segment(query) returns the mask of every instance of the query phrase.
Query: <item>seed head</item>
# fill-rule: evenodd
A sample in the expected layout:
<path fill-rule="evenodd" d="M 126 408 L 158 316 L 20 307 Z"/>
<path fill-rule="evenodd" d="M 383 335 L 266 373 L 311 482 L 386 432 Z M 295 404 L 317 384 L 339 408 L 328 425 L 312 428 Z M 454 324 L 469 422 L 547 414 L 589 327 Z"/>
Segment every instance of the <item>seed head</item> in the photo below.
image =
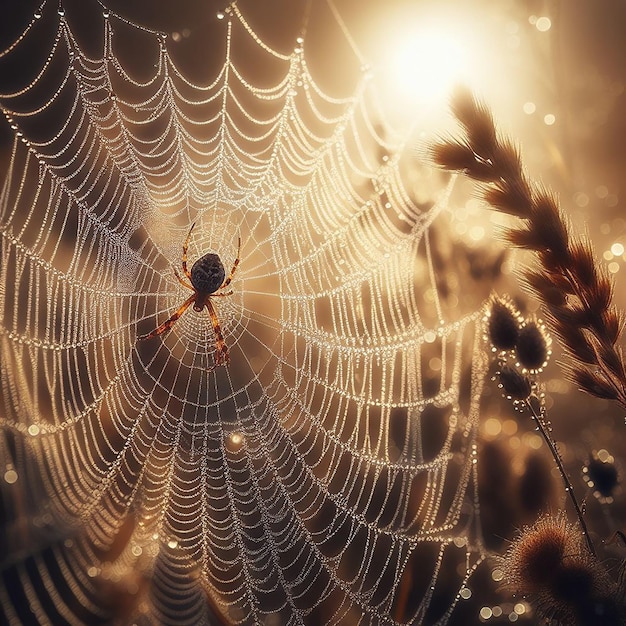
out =
<path fill-rule="evenodd" d="M 545 366 L 550 355 L 550 339 L 544 327 L 536 321 L 532 320 L 525 323 L 520 330 L 515 347 L 517 357 L 520 364 L 529 371 L 535 372 L 539 371 Z"/>
<path fill-rule="evenodd" d="M 601 459 L 594 453 L 583 467 L 583 478 L 591 489 L 593 489 L 594 496 L 604 503 L 611 503 L 613 500 L 613 494 L 619 483 L 619 474 L 613 457 L 609 454 L 605 459 Z"/>
<path fill-rule="evenodd" d="M 509 398 L 516 401 L 525 401 L 531 396 L 532 390 L 532 386 L 529 378 L 513 367 L 505 364 L 500 369 L 497 375 L 500 381 L 500 385 L 505 395 Z"/>
<path fill-rule="evenodd" d="M 520 328 L 520 314 L 508 300 L 497 298 L 493 298 L 490 310 L 488 314 L 488 335 L 491 342 L 496 349 L 501 350 L 509 350 L 515 347 L 517 342 Z"/>
<path fill-rule="evenodd" d="M 540 615 L 550 619 L 550 623 L 562 626 L 623 626 L 623 609 L 620 605 L 617 587 L 597 560 L 588 553 L 565 557 L 554 578 L 547 587 L 536 596 L 537 611 Z"/>
<path fill-rule="evenodd" d="M 579 527 L 569 523 L 561 511 L 558 515 L 543 515 L 531 526 L 523 528 L 501 561 L 501 566 L 505 574 L 506 588 L 515 593 L 527 596 L 536 609 L 539 617 L 552 624 L 563 626 L 589 626 L 593 624 L 613 625 L 622 624 L 622 611 L 619 606 L 617 588 L 599 562 L 584 546 Z"/>
<path fill-rule="evenodd" d="M 592 593 L 594 581 L 593 570 L 589 566 L 586 559 L 582 558 L 566 558 L 556 572 L 550 588 L 555 598 L 569 604 L 576 604 L 589 597 Z"/>
<path fill-rule="evenodd" d="M 563 514 L 558 515 L 545 515 L 539 518 L 535 524 L 524 528 L 509 549 L 503 561 L 503 569 L 507 576 L 507 585 L 512 590 L 522 594 L 541 592 L 553 583 L 562 567 L 566 555 L 581 552 L 580 532 L 569 523 Z"/>

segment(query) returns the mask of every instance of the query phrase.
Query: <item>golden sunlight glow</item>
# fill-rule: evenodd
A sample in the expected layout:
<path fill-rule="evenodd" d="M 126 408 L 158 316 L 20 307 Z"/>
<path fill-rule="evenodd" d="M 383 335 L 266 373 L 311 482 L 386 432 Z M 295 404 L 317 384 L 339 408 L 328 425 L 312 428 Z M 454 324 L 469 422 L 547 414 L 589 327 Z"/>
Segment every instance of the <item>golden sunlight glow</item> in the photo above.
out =
<path fill-rule="evenodd" d="M 411 21 L 396 21 L 384 35 L 385 47 L 376 59 L 375 76 L 384 110 L 391 121 L 402 125 L 406 123 L 418 129 L 430 128 L 434 125 L 439 125 L 448 117 L 450 97 L 457 85 L 462 84 L 480 93 L 487 93 L 484 86 L 496 84 L 498 55 L 492 53 L 493 38 L 489 29 L 489 23 L 472 13 L 458 12 L 454 13 L 433 5 L 429 10 L 419 11 Z"/>
<path fill-rule="evenodd" d="M 426 105 L 445 101 L 454 85 L 467 79 L 471 65 L 471 52 L 460 33 L 430 27 L 413 34 L 399 44 L 391 65 L 391 78 L 398 90 L 399 94 L 408 97 Z"/>

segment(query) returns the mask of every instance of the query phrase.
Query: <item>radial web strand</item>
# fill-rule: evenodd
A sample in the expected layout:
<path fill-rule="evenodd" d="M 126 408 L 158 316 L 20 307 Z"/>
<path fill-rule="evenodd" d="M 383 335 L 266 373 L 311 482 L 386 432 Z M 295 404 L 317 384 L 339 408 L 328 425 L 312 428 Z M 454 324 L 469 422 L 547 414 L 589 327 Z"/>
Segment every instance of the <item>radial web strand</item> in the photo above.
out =
<path fill-rule="evenodd" d="M 79 17 L 44 1 L 0 56 L 0 105 L 14 139 L 0 202 L 0 342 L 3 368 L 0 431 L 3 524 L 0 620 L 10 623 L 137 623 L 336 624 L 447 623 L 473 571 L 484 558 L 475 488 L 475 443 L 479 396 L 485 371 L 479 302 L 471 307 L 448 306 L 434 241 L 448 205 L 450 186 L 424 200 L 414 190 L 439 175 L 420 165 L 383 121 L 366 71 L 349 97 L 328 96 L 309 71 L 306 36 L 282 51 L 246 21 L 245 7 L 233 5 L 211 27 L 214 71 L 200 79 L 176 62 L 175 40 L 86 1 Z M 230 365 L 215 367 L 216 339 L 209 313 L 188 309 L 165 335 L 138 340 L 169 318 L 190 294 L 173 273 L 181 270 L 182 246 L 193 222 L 188 265 L 209 251 L 219 254 L 228 274 L 241 240 L 240 261 L 226 295 L 212 300 L 230 357 Z M 129 59 L 129 41 L 138 58 Z"/>

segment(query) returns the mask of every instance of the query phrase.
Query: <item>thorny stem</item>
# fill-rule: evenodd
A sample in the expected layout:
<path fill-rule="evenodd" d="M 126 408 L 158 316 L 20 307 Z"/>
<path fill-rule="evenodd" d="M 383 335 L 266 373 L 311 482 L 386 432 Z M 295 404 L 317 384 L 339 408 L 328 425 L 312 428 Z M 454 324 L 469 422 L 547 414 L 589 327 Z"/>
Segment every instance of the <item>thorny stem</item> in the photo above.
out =
<path fill-rule="evenodd" d="M 534 396 L 530 396 L 525 402 L 538 429 L 549 449 L 557 466 L 563 482 L 566 491 L 574 508 L 584 536 L 588 549 L 592 556 L 596 556 L 595 548 L 592 541 L 581 509 L 576 498 L 571 482 L 566 472 L 560 455 L 554 440 L 548 431 L 543 420 L 543 415 L 537 411 L 530 399 Z"/>

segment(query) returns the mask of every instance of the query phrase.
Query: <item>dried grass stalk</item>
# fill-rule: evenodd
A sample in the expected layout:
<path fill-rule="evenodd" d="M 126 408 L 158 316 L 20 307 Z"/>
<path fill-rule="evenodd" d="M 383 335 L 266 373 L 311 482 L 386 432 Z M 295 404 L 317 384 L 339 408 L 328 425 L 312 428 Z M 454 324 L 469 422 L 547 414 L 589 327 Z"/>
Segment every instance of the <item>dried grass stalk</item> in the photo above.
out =
<path fill-rule="evenodd" d="M 560 208 L 557 196 L 545 188 L 528 180 L 517 149 L 509 139 L 498 135 L 490 110 L 466 89 L 458 89 L 452 99 L 452 110 L 462 127 L 465 135 L 461 140 L 450 139 L 441 141 L 432 147 L 432 159 L 446 170 L 460 171 L 480 183 L 484 199 L 496 210 L 519 218 L 520 224 L 505 231 L 505 238 L 511 244 L 532 251 L 536 260 L 535 266 L 525 271 L 526 285 L 542 303 L 547 313 L 547 322 L 570 358 L 566 360 L 567 377 L 582 390 L 594 396 L 616 401 L 626 409 L 626 370 L 622 353 L 617 343 L 624 324 L 623 313 L 612 304 L 613 285 L 604 267 L 597 261 L 588 238 L 574 234 Z"/>

